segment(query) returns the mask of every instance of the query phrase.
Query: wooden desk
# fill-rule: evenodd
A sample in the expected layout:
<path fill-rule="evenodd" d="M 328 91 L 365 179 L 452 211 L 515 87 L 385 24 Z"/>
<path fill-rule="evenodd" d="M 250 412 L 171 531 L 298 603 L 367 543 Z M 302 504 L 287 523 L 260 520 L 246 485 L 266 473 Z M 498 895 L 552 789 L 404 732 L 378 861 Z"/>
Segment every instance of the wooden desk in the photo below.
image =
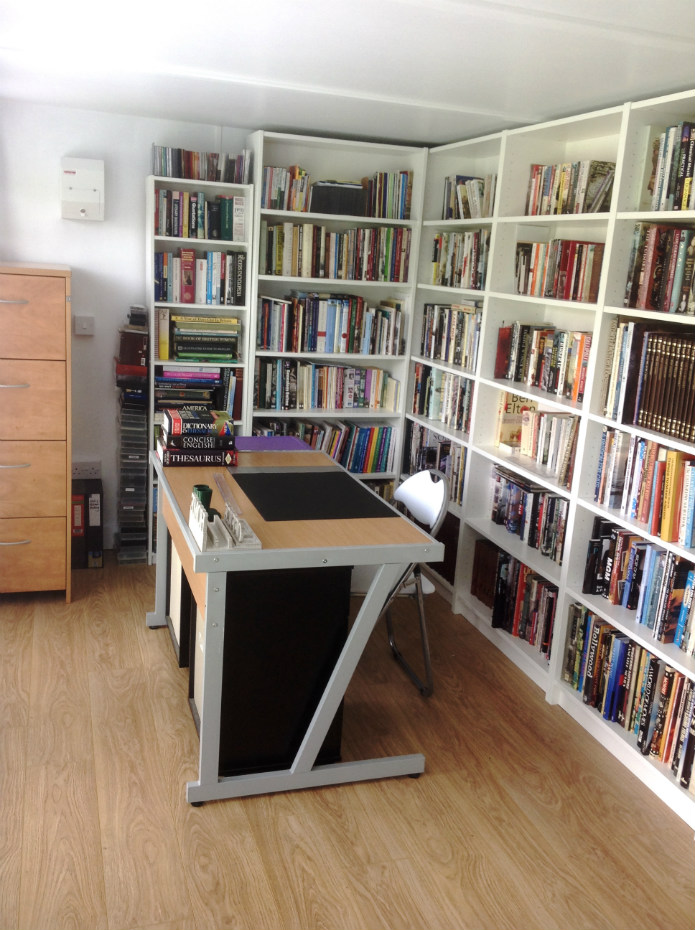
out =
<path fill-rule="evenodd" d="M 238 467 L 230 470 L 208 467 L 165 468 L 153 453 L 152 460 L 159 481 L 157 529 L 158 537 L 155 610 L 146 616 L 148 627 L 166 626 L 166 598 L 168 575 L 167 532 L 178 556 L 204 623 L 205 648 L 200 707 L 199 780 L 187 784 L 187 799 L 190 803 L 402 775 L 415 775 L 424 771 L 424 756 L 418 754 L 315 766 L 314 762 L 392 586 L 409 562 L 441 561 L 445 547 L 391 508 L 387 516 L 335 519 L 266 520 L 234 479 L 234 474 L 291 472 L 320 474 L 325 468 L 348 474 L 323 452 L 241 452 Z M 228 572 L 358 565 L 376 566 L 376 572 L 291 767 L 287 769 L 223 777 L 219 773 L 223 646 L 225 632 L 227 576 Z M 262 542 L 262 550 L 199 550 L 187 523 L 193 484 L 206 483 L 213 488 L 212 506 L 224 513 L 224 503 L 215 481 L 215 473 L 222 471 L 244 518 Z"/>

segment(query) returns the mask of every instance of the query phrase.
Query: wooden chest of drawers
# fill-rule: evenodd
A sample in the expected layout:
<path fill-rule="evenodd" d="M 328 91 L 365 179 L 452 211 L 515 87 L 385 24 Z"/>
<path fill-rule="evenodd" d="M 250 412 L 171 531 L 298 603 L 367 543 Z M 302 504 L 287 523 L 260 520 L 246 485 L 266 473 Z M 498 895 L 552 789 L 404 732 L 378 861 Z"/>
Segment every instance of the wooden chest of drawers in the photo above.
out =
<path fill-rule="evenodd" d="M 26 264 L 0 265 L 0 589 L 1 593 L 47 590 L 65 590 L 66 600 L 70 601 L 71 475 L 70 269 Z"/>

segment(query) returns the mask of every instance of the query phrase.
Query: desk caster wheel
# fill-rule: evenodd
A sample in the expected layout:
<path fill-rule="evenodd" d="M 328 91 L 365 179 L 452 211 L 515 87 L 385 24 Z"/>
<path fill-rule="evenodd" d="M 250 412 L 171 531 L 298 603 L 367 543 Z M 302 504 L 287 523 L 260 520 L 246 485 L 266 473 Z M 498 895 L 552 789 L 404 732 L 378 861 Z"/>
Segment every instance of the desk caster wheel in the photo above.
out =
<path fill-rule="evenodd" d="M 200 801 L 196 802 L 191 802 L 191 806 L 196 808 L 201 807 L 203 806 L 205 802 L 203 801 Z"/>
<path fill-rule="evenodd" d="M 412 779 L 419 779 L 419 778 L 422 773 L 412 773 L 407 777 L 410 777 Z"/>

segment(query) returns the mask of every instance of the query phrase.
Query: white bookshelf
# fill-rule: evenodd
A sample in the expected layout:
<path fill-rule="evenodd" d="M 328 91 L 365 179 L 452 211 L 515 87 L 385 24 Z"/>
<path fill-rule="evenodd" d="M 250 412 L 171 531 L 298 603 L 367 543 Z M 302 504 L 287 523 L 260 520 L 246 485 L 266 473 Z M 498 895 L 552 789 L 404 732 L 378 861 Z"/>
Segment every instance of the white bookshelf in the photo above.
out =
<path fill-rule="evenodd" d="M 154 449 L 156 444 L 155 431 L 159 421 L 155 413 L 155 377 L 165 366 L 167 370 L 196 366 L 242 373 L 243 387 L 241 414 L 235 421 L 235 430 L 240 433 L 249 431 L 250 417 L 250 402 L 253 368 L 249 367 L 251 332 L 255 324 L 251 296 L 254 276 L 253 259 L 254 225 L 253 185 L 154 176 L 149 176 L 146 181 L 146 288 L 151 338 L 151 352 L 149 370 L 149 404 L 150 448 Z M 155 299 L 155 257 L 157 253 L 175 253 L 182 249 L 192 249 L 197 257 L 204 257 L 207 252 L 236 252 L 246 254 L 246 267 L 244 291 L 242 302 L 233 304 L 202 302 L 189 302 Z M 155 227 L 158 193 L 165 190 L 175 192 L 202 193 L 207 201 L 223 197 L 241 196 L 245 200 L 244 237 L 228 239 L 159 234 Z M 160 315 L 179 313 L 202 316 L 221 316 L 241 319 L 240 357 L 238 361 L 198 362 L 173 358 L 171 352 L 167 359 L 160 358 L 158 336 Z M 156 494 L 153 468 L 149 466 L 148 491 L 148 560 L 154 561 L 156 553 L 156 541 L 154 537 L 154 501 Z"/>
<path fill-rule="evenodd" d="M 613 607 L 607 599 L 582 594 L 582 582 L 592 521 L 597 514 L 630 529 L 630 521 L 593 502 L 601 428 L 607 423 L 633 434 L 637 428 L 605 420 L 601 387 L 612 318 L 664 320 L 664 313 L 625 309 L 623 303 L 632 231 L 637 220 L 695 224 L 694 211 L 653 211 L 645 192 L 651 158 L 650 141 L 654 134 L 682 120 L 695 120 L 695 92 L 685 92 L 434 148 L 429 152 L 415 310 L 414 334 L 426 302 L 452 303 L 464 299 L 482 299 L 483 315 L 476 369 L 462 374 L 472 380 L 474 389 L 470 433 L 452 436 L 432 422 L 427 425 L 468 450 L 462 506 L 451 510 L 461 517 L 455 583 L 441 588 L 451 591 L 452 607 L 482 632 L 543 690 L 549 702 L 559 704 L 683 819 L 695 828 L 695 796 L 679 786 L 668 767 L 642 755 L 621 726 L 608 722 L 562 679 L 569 604 L 579 602 L 686 676 L 695 679 L 695 660 L 671 644 L 662 644 L 634 620 L 634 611 Z M 550 661 L 527 643 L 491 625 L 491 610 L 470 593 L 475 543 L 486 538 L 559 587 Z M 580 404 L 523 384 L 494 378 L 498 328 L 515 320 L 530 323 L 551 323 L 560 328 L 593 333 L 584 398 Z M 507 453 L 494 446 L 494 427 L 500 391 L 507 390 L 543 403 L 544 408 L 571 414 L 579 419 L 575 466 L 570 488 L 561 488 L 547 470 L 526 457 Z M 554 237 L 604 242 L 604 256 L 596 303 L 522 296 L 515 292 L 515 253 L 518 240 L 550 241 Z M 491 473 L 497 464 L 564 497 L 569 508 L 562 565 L 542 555 L 491 520 Z M 616 171 L 611 200 L 600 213 L 524 216 L 531 165 L 570 162 L 586 159 L 615 161 Z M 433 287 L 430 279 L 432 235 L 449 228 L 464 229 L 482 224 L 490 231 L 490 249 L 485 287 L 481 292 Z M 454 173 L 475 175 L 497 172 L 497 189 L 493 213 L 488 220 L 442 221 L 443 178 Z M 634 523 L 634 531 L 695 563 L 695 552 L 650 536 Z M 668 321 L 692 332 L 694 317 L 669 314 Z M 684 444 L 659 434 L 659 441 L 668 447 L 683 448 Z M 423 360 L 415 353 L 411 360 L 411 383 L 415 364 Z"/>
<path fill-rule="evenodd" d="M 252 301 L 257 309 L 261 296 L 282 300 L 295 294 L 356 295 L 375 308 L 383 299 L 401 300 L 404 310 L 403 351 L 393 355 L 380 354 L 307 352 L 281 353 L 257 349 L 253 333 L 251 339 L 252 362 L 280 358 L 331 365 L 380 368 L 400 383 L 400 397 L 394 409 L 326 408 L 279 410 L 256 407 L 251 414 L 252 424 L 281 421 L 293 430 L 293 421 L 333 424 L 344 421 L 392 426 L 392 464 L 401 462 L 403 406 L 406 394 L 413 312 L 413 301 L 427 153 L 425 148 L 361 142 L 258 131 L 248 139 L 253 155 L 255 194 L 255 226 L 258 237 L 267 225 L 283 223 L 308 224 L 323 227 L 330 232 L 340 232 L 358 227 L 379 230 L 389 228 L 407 230 L 411 238 L 408 276 L 398 281 L 383 281 L 329 277 L 313 277 L 267 274 L 257 266 L 262 254 L 260 243 L 255 253 L 258 273 L 254 275 Z M 358 182 L 379 172 L 411 171 L 413 175 L 410 217 L 401 219 L 269 209 L 262 206 L 263 169 L 268 166 L 286 168 L 297 164 L 307 172 L 311 181 Z M 359 474 L 361 478 L 393 480 L 399 466 L 395 464 L 387 471 Z"/>

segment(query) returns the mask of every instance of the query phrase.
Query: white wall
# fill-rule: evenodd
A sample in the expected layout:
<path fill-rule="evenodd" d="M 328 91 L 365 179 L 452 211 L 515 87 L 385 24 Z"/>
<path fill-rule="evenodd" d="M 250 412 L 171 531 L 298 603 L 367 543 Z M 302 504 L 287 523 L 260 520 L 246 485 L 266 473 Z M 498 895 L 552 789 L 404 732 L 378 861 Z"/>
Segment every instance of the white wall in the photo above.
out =
<path fill-rule="evenodd" d="M 126 322 L 129 304 L 145 302 L 145 178 L 151 171 L 151 143 L 208 151 L 240 151 L 247 131 L 216 127 L 12 102 L 0 99 L 0 260 L 70 265 L 72 272 L 72 314 L 94 314 L 95 336 L 72 336 L 73 461 L 101 460 L 104 485 L 104 545 L 110 549 L 117 523 L 118 455 L 118 393 L 115 387 L 114 358 L 118 350 L 118 328 Z M 105 220 L 101 222 L 62 220 L 60 201 L 60 164 L 63 156 L 104 159 L 105 165 Z"/>

